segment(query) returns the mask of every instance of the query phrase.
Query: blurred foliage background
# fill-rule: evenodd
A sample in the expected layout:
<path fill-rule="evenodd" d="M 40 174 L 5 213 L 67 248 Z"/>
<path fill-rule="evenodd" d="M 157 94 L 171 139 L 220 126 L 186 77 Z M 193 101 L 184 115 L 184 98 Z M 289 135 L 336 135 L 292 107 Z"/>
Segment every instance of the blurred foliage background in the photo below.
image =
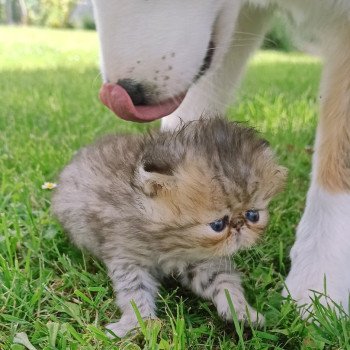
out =
<path fill-rule="evenodd" d="M 91 2 L 86 0 L 4 0 L 0 0 L 0 23 L 5 24 L 17 24 L 41 26 L 56 28 L 63 28 L 82 27 L 86 29 L 95 29 L 93 19 Z"/>
<path fill-rule="evenodd" d="M 91 0 L 0 0 L 0 24 L 16 24 L 42 26 L 53 28 L 72 28 L 95 29 L 95 24 L 93 18 Z M 278 50 L 289 52 L 296 49 L 286 27 L 285 20 L 280 16 L 276 16 L 272 24 L 271 29 L 264 40 L 263 48 Z"/>

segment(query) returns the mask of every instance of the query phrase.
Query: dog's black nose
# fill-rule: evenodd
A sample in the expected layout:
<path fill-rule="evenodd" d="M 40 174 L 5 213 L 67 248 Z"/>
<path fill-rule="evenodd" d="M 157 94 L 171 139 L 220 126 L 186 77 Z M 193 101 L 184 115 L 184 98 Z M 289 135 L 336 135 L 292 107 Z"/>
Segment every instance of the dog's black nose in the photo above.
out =
<path fill-rule="evenodd" d="M 117 84 L 123 87 L 129 95 L 134 105 L 146 105 L 147 103 L 146 93 L 145 89 L 143 85 L 131 79 L 120 79 L 122 80 L 118 80 Z"/>

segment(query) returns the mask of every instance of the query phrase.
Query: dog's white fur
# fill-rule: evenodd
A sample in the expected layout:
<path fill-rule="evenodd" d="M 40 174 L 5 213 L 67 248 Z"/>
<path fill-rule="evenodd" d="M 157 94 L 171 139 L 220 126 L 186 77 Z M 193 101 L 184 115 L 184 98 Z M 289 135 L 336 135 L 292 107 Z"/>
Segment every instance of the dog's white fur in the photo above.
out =
<path fill-rule="evenodd" d="M 292 18 L 295 29 L 307 34 L 319 43 L 325 64 L 321 92 L 321 114 L 313 163 L 313 173 L 305 211 L 297 231 L 296 241 L 291 252 L 292 268 L 286 280 L 286 286 L 291 295 L 300 305 L 309 303 L 314 291 L 323 292 L 326 279 L 327 295 L 348 310 L 350 285 L 350 189 L 349 180 L 343 180 L 350 174 L 349 167 L 350 142 L 348 138 L 350 129 L 350 0 L 171 0 L 95 0 L 95 12 L 101 45 L 101 66 L 104 79 L 114 82 L 126 78 L 138 81 L 153 81 L 157 86 L 159 101 L 187 92 L 185 99 L 174 112 L 162 120 L 162 128 L 175 128 L 181 120 L 194 120 L 206 112 L 224 112 L 242 75 L 249 57 L 260 44 L 266 31 L 275 6 Z M 210 67 L 198 81 L 193 82 L 205 55 L 211 37 L 215 44 L 216 50 Z M 337 169 L 326 169 L 329 158 L 329 166 Z"/>

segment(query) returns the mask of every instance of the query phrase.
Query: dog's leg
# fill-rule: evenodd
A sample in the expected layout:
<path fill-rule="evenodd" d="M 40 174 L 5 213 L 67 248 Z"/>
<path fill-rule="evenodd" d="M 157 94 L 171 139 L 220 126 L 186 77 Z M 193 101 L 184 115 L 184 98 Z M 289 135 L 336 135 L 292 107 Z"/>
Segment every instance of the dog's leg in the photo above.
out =
<path fill-rule="evenodd" d="M 299 305 L 310 304 L 310 297 L 317 296 L 311 291 L 324 292 L 337 303 L 341 303 L 347 312 L 348 308 L 350 285 L 350 119 L 350 27 L 347 21 L 335 34 L 330 40 L 325 57 L 325 64 L 321 88 L 321 112 L 316 141 L 311 186 L 308 193 L 306 207 L 304 214 L 297 230 L 296 241 L 291 251 L 291 257 L 292 267 L 286 281 L 286 285 L 292 297 L 297 300 Z M 321 297 L 321 301 L 325 304 L 331 300 L 326 297 Z M 286 288 L 282 294 L 288 295 Z"/>
<path fill-rule="evenodd" d="M 245 6 L 239 11 L 236 1 L 229 1 L 217 23 L 216 37 L 217 37 L 215 54 L 210 68 L 189 90 L 184 100 L 176 111 L 170 115 L 162 119 L 162 129 L 172 129 L 177 127 L 181 121 L 195 120 L 206 114 L 212 115 L 224 113 L 234 93 L 234 89 L 238 87 L 240 80 L 250 56 L 260 45 L 269 26 L 270 18 L 273 13 L 272 8 L 262 8 Z"/>

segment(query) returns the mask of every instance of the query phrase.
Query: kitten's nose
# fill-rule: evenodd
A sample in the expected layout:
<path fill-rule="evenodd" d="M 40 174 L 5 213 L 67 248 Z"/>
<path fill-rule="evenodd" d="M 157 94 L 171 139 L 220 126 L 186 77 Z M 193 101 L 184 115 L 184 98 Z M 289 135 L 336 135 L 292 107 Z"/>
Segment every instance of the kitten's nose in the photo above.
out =
<path fill-rule="evenodd" d="M 243 217 L 235 217 L 237 218 L 233 218 L 230 223 L 231 226 L 238 231 L 242 228 L 245 223 L 245 221 Z"/>
<path fill-rule="evenodd" d="M 118 80 L 117 84 L 124 88 L 130 97 L 134 105 L 146 105 L 147 103 L 146 92 L 145 88 L 142 84 L 135 81 L 131 79 L 121 79 L 119 80 Z"/>

